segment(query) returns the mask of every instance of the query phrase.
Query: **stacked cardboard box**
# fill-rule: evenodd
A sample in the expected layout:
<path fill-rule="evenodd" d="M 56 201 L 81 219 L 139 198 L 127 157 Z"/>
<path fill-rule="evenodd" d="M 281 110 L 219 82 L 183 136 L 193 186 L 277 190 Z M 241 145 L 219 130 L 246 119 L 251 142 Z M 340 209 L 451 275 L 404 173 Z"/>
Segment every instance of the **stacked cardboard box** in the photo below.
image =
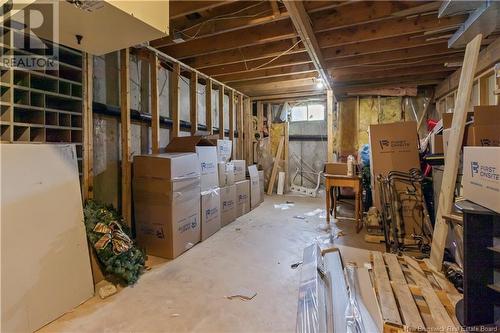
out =
<path fill-rule="evenodd" d="M 148 254 L 166 258 L 175 258 L 200 241 L 200 169 L 197 155 L 193 153 L 173 153 L 171 154 L 141 155 L 134 157 L 134 166 L 133 191 L 137 241 L 140 246 L 145 248 Z"/>
<path fill-rule="evenodd" d="M 248 180 L 238 181 L 235 185 L 236 187 L 236 218 L 242 216 L 250 211 L 250 181 Z"/>
<path fill-rule="evenodd" d="M 248 167 L 248 168 L 250 180 L 250 189 L 251 209 L 252 209 L 256 208 L 261 202 L 261 190 L 260 186 L 259 175 L 256 165 L 252 165 Z"/>

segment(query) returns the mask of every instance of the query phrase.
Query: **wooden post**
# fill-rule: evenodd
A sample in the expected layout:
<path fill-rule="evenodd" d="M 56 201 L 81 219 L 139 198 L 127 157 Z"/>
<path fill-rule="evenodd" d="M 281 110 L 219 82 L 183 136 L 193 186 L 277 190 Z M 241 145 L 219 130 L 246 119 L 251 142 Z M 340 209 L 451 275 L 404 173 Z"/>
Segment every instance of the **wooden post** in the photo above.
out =
<path fill-rule="evenodd" d="M 232 159 L 236 159 L 236 145 L 234 145 L 234 94 L 234 90 L 230 90 L 229 95 L 229 103 L 228 107 L 229 115 L 229 140 L 231 140 L 232 144 Z"/>
<path fill-rule="evenodd" d="M 180 128 L 180 120 L 179 97 L 180 70 L 180 63 L 172 63 L 173 70 L 170 74 L 170 114 L 172 122 L 172 126 L 170 134 L 171 139 L 179 136 Z"/>
<path fill-rule="evenodd" d="M 327 109 L 327 161 L 329 162 L 333 162 L 334 143 L 333 138 L 334 138 L 333 127 L 333 123 L 334 119 L 333 114 L 333 91 L 329 89 L 327 91 L 327 99 L 326 103 Z"/>
<path fill-rule="evenodd" d="M 205 101 L 206 123 L 207 130 L 210 135 L 213 134 L 212 110 L 212 80 L 208 78 L 207 78 L 206 82 Z"/>
<path fill-rule="evenodd" d="M 159 62 L 158 57 L 156 53 L 150 53 L 150 66 L 151 72 L 150 76 L 151 98 L 151 121 L 152 143 L 152 153 L 155 154 L 159 153 L 160 137 L 160 122 L 159 101 L 158 80 L 158 76 Z"/>
<path fill-rule="evenodd" d="M 433 233 L 430 261 L 436 271 L 440 271 L 442 264 L 446 240 L 448 232 L 448 226 L 443 216 L 451 214 L 454 198 L 454 192 L 459 164 L 459 156 L 463 139 L 467 114 L 469 107 L 470 99 L 477 62 L 482 39 L 482 35 L 478 35 L 472 41 L 467 44 L 460 79 L 452 122 L 444 169 L 439 197 L 435 226 Z"/>
<path fill-rule="evenodd" d="M 83 80 L 82 84 L 83 90 L 83 186 L 82 190 L 83 200 L 93 199 L 93 111 L 92 107 L 93 97 L 93 56 L 87 53 L 83 53 Z"/>
<path fill-rule="evenodd" d="M 245 146 L 246 158 L 247 165 L 253 164 L 253 142 L 254 138 L 253 127 L 252 103 L 250 98 L 246 98 L 245 103 L 245 118 L 246 122 L 245 131 L 246 129 L 245 136 Z"/>
<path fill-rule="evenodd" d="M 257 103 L 257 131 L 259 134 L 259 139 L 262 139 L 263 137 L 263 103 L 259 101 Z"/>
<path fill-rule="evenodd" d="M 285 182 L 285 193 L 288 192 L 289 188 L 289 136 L 289 123 L 287 119 L 284 125 L 284 162 Z"/>
<path fill-rule="evenodd" d="M 131 139 L 130 128 L 131 124 L 130 111 L 130 78 L 129 65 L 130 59 L 129 48 L 120 50 L 120 95 L 121 117 L 121 131 L 122 163 L 121 167 L 122 171 L 122 198 L 121 202 L 122 206 L 122 215 L 126 224 L 130 227 L 132 223 L 131 208 L 131 165 L 130 161 L 131 155 Z"/>
<path fill-rule="evenodd" d="M 198 92 L 197 88 L 198 80 L 198 76 L 197 72 L 191 72 L 190 87 L 190 115 L 191 131 L 191 135 L 195 135 L 197 131 L 198 127 Z"/>
<path fill-rule="evenodd" d="M 281 161 L 284 144 L 285 139 L 283 135 L 280 140 L 274 162 L 270 179 L 268 186 L 267 193 L 269 195 L 271 195 L 273 191 L 274 185 L 278 171 L 280 162 Z"/>
<path fill-rule="evenodd" d="M 244 131 L 245 133 L 244 126 L 243 97 L 240 93 L 238 96 L 237 118 L 238 143 L 238 149 L 237 158 L 240 159 L 244 159 Z"/>
<path fill-rule="evenodd" d="M 220 139 L 224 139 L 224 86 L 221 85 L 219 88 L 219 98 L 218 103 L 219 129 L 219 137 Z"/>

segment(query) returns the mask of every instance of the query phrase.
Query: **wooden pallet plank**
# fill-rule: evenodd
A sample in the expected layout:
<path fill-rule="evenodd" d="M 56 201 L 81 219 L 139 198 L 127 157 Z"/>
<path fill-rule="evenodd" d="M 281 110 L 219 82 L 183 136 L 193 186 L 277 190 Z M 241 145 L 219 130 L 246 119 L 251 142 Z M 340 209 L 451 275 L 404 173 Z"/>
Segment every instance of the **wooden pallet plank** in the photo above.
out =
<path fill-rule="evenodd" d="M 402 324 L 397 305 L 386 269 L 383 257 L 381 252 L 372 252 L 373 258 L 373 268 L 376 288 L 378 296 L 381 309 L 382 315 L 384 322 L 388 322 L 400 325 Z"/>
<path fill-rule="evenodd" d="M 278 171 L 284 145 L 284 137 L 281 137 L 277 150 L 277 151 L 270 179 L 268 186 L 267 193 L 269 195 L 271 195 L 273 191 L 274 185 Z"/>
<path fill-rule="evenodd" d="M 467 44 L 463 64 L 454 112 L 444 169 L 437 210 L 435 226 L 433 233 L 430 261 L 433 267 L 438 270 L 441 270 L 445 246 L 448 230 L 448 225 L 442 215 L 451 213 L 454 197 L 455 186 L 458 169 L 460 161 L 459 156 L 464 135 L 467 112 L 469 110 L 470 100 L 475 72 L 482 38 L 480 34 Z"/>
<path fill-rule="evenodd" d="M 420 316 L 418 309 L 408 286 L 400 265 L 397 256 L 386 252 L 383 256 L 389 269 L 389 274 L 392 281 L 391 286 L 392 284 L 393 291 L 396 296 L 404 323 L 407 326 L 411 329 L 422 329 L 426 327 Z"/>
<path fill-rule="evenodd" d="M 421 268 L 418 262 L 414 259 L 408 256 L 404 256 L 407 265 L 417 285 L 421 290 L 423 296 L 429 307 L 433 319 L 438 328 L 447 330 L 450 329 L 458 329 L 449 315 L 444 306 L 439 299 L 430 283 L 427 279 L 425 273 Z"/>

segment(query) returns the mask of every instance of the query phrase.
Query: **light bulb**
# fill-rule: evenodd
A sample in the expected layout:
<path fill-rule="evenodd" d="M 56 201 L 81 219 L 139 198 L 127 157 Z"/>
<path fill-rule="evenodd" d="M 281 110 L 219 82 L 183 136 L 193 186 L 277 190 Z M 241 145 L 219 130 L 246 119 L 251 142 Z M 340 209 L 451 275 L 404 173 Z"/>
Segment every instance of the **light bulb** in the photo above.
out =
<path fill-rule="evenodd" d="M 323 83 L 324 82 L 318 81 L 316 85 L 316 88 L 319 89 L 323 89 L 324 86 Z"/>

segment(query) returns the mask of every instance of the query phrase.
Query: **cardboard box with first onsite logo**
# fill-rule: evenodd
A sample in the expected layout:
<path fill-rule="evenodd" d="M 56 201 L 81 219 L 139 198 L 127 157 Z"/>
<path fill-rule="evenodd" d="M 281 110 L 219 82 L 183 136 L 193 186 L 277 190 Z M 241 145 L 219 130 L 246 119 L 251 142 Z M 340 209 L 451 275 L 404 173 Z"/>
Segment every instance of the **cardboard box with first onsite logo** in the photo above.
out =
<path fill-rule="evenodd" d="M 227 162 L 231 159 L 232 153 L 232 140 L 218 139 L 217 142 L 217 161 L 220 162 Z"/>
<path fill-rule="evenodd" d="M 133 190 L 135 221 L 138 245 L 146 249 L 146 254 L 172 259 L 178 256 L 200 241 L 200 174 L 197 154 L 191 153 L 176 153 L 172 154 L 139 155 L 134 157 L 133 169 L 134 173 L 133 182 Z"/>
<path fill-rule="evenodd" d="M 234 181 L 236 182 L 241 181 L 246 179 L 246 161 L 244 160 L 232 160 L 232 162 L 234 166 Z"/>
<path fill-rule="evenodd" d="M 259 175 L 256 165 L 252 165 L 248 167 L 248 168 L 250 179 L 250 197 L 251 209 L 253 209 L 257 207 L 261 202 L 261 190 L 260 186 Z"/>
<path fill-rule="evenodd" d="M 220 190 L 219 188 L 214 188 L 209 190 L 201 192 L 201 241 L 205 240 L 209 237 L 221 229 L 221 218 L 220 207 L 221 203 Z"/>
<path fill-rule="evenodd" d="M 220 189 L 220 196 L 221 226 L 225 226 L 233 222 L 236 218 L 236 185 L 231 185 Z"/>
<path fill-rule="evenodd" d="M 463 170 L 464 173 L 462 178 L 463 194 L 464 198 L 498 213 L 500 213 L 500 147 L 464 147 Z"/>
<path fill-rule="evenodd" d="M 232 162 L 218 162 L 218 171 L 219 183 L 219 187 L 223 187 L 227 186 L 234 185 L 235 181 L 234 180 L 234 166 Z"/>
<path fill-rule="evenodd" d="M 245 180 L 236 183 L 236 218 L 242 216 L 250 211 L 250 184 L 249 180 Z"/>
<path fill-rule="evenodd" d="M 381 211 L 379 187 L 376 179 L 378 175 L 387 176 L 389 172 L 394 171 L 408 172 L 413 168 L 420 168 L 418 145 L 417 127 L 415 121 L 370 125 L 369 129 L 370 153 L 371 185 L 374 199 L 373 204 Z M 405 233 L 409 235 L 420 230 L 421 222 L 421 211 L 415 208 L 416 201 L 404 200 L 405 205 L 402 212 L 405 228 Z M 398 183 L 398 192 L 403 193 L 406 191 L 406 185 Z"/>
<path fill-rule="evenodd" d="M 473 114 L 474 121 L 468 132 L 467 139 L 467 146 L 491 146 L 495 147 L 500 146 L 500 106 L 474 106 L 474 116 Z"/>
<path fill-rule="evenodd" d="M 165 150 L 167 153 L 190 152 L 196 153 L 198 158 L 198 163 L 200 167 L 200 180 L 201 192 L 219 186 L 217 158 L 217 149 L 212 138 L 207 136 L 187 136 L 185 137 L 174 137 L 167 146 Z"/>

